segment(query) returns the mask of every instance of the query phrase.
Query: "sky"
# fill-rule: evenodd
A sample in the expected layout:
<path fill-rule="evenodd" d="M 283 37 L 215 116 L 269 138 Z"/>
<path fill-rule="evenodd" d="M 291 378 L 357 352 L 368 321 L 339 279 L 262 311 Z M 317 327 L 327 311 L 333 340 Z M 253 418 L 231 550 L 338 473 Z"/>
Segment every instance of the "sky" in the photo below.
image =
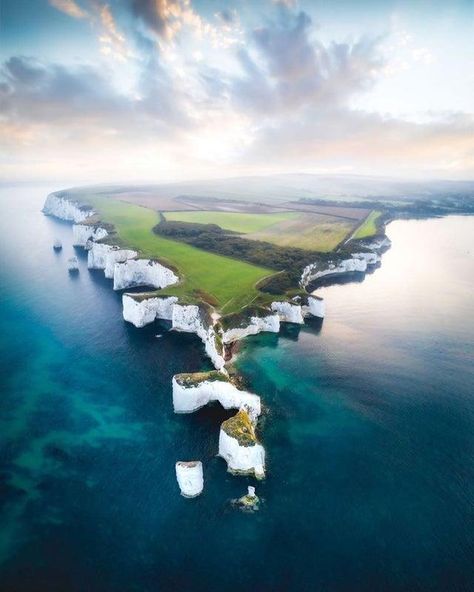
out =
<path fill-rule="evenodd" d="M 228 0 L 0 0 L 0 180 L 60 182 L 153 182 L 281 173 L 367 174 L 403 178 L 474 179 L 474 0 L 358 0 Z"/>

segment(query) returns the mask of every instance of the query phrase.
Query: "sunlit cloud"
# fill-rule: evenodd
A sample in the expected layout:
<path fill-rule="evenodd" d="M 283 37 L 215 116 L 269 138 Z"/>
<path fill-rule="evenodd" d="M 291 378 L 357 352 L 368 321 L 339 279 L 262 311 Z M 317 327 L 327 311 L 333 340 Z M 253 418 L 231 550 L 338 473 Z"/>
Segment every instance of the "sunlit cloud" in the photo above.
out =
<path fill-rule="evenodd" d="M 80 19 L 84 19 L 88 17 L 88 12 L 82 8 L 73 0 L 49 0 L 50 5 L 64 13 L 73 18 Z"/>

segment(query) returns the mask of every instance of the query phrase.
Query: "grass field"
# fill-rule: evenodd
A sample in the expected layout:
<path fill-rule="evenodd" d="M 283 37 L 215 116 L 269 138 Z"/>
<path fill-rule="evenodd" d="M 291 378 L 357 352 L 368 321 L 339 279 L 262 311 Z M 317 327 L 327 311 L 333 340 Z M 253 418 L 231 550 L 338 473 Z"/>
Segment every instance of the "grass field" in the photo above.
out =
<path fill-rule="evenodd" d="M 184 296 L 194 295 L 215 304 L 225 313 L 234 312 L 252 301 L 259 293 L 254 286 L 260 279 L 274 273 L 274 271 L 229 258 L 210 253 L 179 242 L 160 237 L 152 232 L 152 228 L 159 220 L 157 212 L 146 208 L 107 198 L 89 195 L 83 200 L 95 208 L 102 220 L 113 224 L 117 231 L 121 244 L 137 249 L 143 256 L 156 258 L 177 268 L 183 280 L 179 285 L 165 289 L 162 293 Z"/>
<path fill-rule="evenodd" d="M 261 231 L 281 222 L 295 219 L 301 217 L 301 214 L 294 212 L 287 212 L 263 214 L 227 212 L 217 211 L 199 211 L 175 212 L 165 212 L 166 220 L 196 223 L 215 224 L 224 229 L 242 233 L 249 233 Z"/>
<path fill-rule="evenodd" d="M 213 223 L 225 229 L 244 233 L 248 239 L 265 241 L 282 246 L 297 247 L 312 250 L 326 252 L 333 250 L 353 229 L 357 221 L 321 214 L 302 212 L 285 212 L 264 214 L 254 213 L 243 213 L 212 211 L 191 211 L 187 212 L 165 212 L 166 220 L 200 223 Z"/>
<path fill-rule="evenodd" d="M 354 239 L 361 239 L 371 237 L 377 233 L 377 227 L 376 223 L 382 212 L 373 210 L 359 227 L 353 236 Z"/>
<path fill-rule="evenodd" d="M 354 221 L 337 218 L 324 215 L 304 213 L 299 215 L 295 218 L 284 221 L 257 232 L 248 234 L 246 238 L 265 241 L 282 246 L 288 246 L 323 252 L 328 252 L 334 249 L 340 242 L 344 240 L 354 227 Z"/>

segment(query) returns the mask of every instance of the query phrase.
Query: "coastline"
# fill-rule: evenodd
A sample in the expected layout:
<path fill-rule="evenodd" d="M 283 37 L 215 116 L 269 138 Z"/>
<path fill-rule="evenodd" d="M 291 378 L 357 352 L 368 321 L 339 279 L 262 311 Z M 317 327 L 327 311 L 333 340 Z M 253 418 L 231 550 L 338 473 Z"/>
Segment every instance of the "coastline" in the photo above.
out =
<path fill-rule="evenodd" d="M 308 266 L 302 271 L 300 283 L 301 291 L 295 295 L 276 296 L 265 305 L 245 307 L 238 313 L 223 316 L 205 301 L 191 302 L 172 296 L 161 295 L 160 290 L 180 281 L 178 271 L 167 267 L 157 260 L 141 258 L 138 251 L 114 243 L 114 228 L 109 223 L 94 219 L 95 211 L 91 206 L 69 198 L 57 191 L 47 197 L 42 213 L 73 223 L 74 245 L 88 251 L 88 269 L 103 269 L 106 278 L 113 279 L 113 290 L 122 291 L 123 318 L 137 327 L 142 327 L 158 319 L 171 321 L 171 330 L 196 333 L 203 343 L 207 354 L 216 369 L 240 395 L 230 406 L 238 409 L 237 416 L 221 425 L 218 454 L 227 461 L 228 471 L 234 474 L 251 474 L 260 479 L 265 476 L 265 451 L 255 434 L 259 415 L 245 399 L 245 391 L 240 390 L 243 380 L 237 375 L 233 365 L 239 348 L 239 342 L 247 336 L 263 332 L 279 333 L 281 323 L 304 324 L 306 317 L 325 318 L 324 300 L 306 290 L 314 282 L 326 282 L 365 273 L 379 265 L 381 254 L 391 246 L 384 233 L 373 238 L 356 240 L 351 249 L 333 253 L 322 269 L 320 262 Z M 152 292 L 126 293 L 127 288 L 149 287 L 159 290 Z M 197 386 L 193 385 L 180 388 L 191 399 L 196 396 Z M 239 426 L 243 429 L 228 428 L 227 425 Z M 260 397 L 251 394 L 256 398 L 260 410 Z M 173 393 L 177 383 L 173 378 Z M 257 454 L 249 456 L 249 449 Z M 248 440 L 249 432 L 253 436 Z"/>

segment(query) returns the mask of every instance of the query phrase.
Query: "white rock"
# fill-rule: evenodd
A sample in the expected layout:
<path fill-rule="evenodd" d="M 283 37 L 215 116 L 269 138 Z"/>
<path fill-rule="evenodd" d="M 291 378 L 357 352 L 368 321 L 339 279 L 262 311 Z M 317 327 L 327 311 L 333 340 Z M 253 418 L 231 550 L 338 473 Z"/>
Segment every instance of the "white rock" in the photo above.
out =
<path fill-rule="evenodd" d="M 101 243 L 92 242 L 89 246 L 88 253 L 88 258 L 87 265 L 89 269 L 98 269 L 103 270 L 105 269 L 107 253 L 113 249 L 114 247 L 110 245 Z"/>
<path fill-rule="evenodd" d="M 305 287 L 311 282 L 324 277 L 342 275 L 355 272 L 365 272 L 367 269 L 367 263 L 365 259 L 353 258 L 349 258 L 335 263 L 333 262 L 323 263 L 319 262 L 309 265 L 304 269 L 301 277 L 300 284 Z"/>
<path fill-rule="evenodd" d="M 261 478 L 265 476 L 265 451 L 262 445 L 257 443 L 251 446 L 243 446 L 239 444 L 238 440 L 228 435 L 221 426 L 219 440 L 219 451 L 218 455 L 227 461 L 229 471 L 246 474 L 255 474 L 256 478 Z"/>
<path fill-rule="evenodd" d="M 194 386 L 186 386 L 180 383 L 176 377 L 173 377 L 172 385 L 173 387 L 173 405 L 175 413 L 190 413 L 197 410 L 211 402 L 217 401 L 226 409 L 239 409 L 243 407 L 248 411 L 253 420 L 261 413 L 261 406 L 260 399 L 257 395 L 244 391 L 238 389 L 230 382 L 219 380 L 205 380 Z"/>
<path fill-rule="evenodd" d="M 178 461 L 175 466 L 177 480 L 181 493 L 185 497 L 192 498 L 202 494 L 204 484 L 203 475 L 202 461 Z"/>
<path fill-rule="evenodd" d="M 352 253 L 352 257 L 359 259 L 365 260 L 368 266 L 371 265 L 375 265 L 379 263 L 381 259 L 380 255 L 379 255 L 375 252 L 359 252 L 357 253 Z"/>
<path fill-rule="evenodd" d="M 93 210 L 87 210 L 81 209 L 81 204 L 63 197 L 59 197 L 53 193 L 47 196 L 42 212 L 43 211 L 45 214 L 54 216 L 61 219 L 78 223 L 83 221 L 95 213 Z"/>
<path fill-rule="evenodd" d="M 305 309 L 308 313 L 315 317 L 324 318 L 325 314 L 325 303 L 323 299 L 318 297 L 308 296 L 308 305 Z"/>
<path fill-rule="evenodd" d="M 285 301 L 276 301 L 271 303 L 271 309 L 278 314 L 280 321 L 283 322 L 302 324 L 304 323 L 303 313 L 301 305 L 292 303 Z"/>
<path fill-rule="evenodd" d="M 200 337 L 204 344 L 206 353 L 210 358 L 216 369 L 220 369 L 224 366 L 225 361 L 220 351 L 218 351 L 216 343 L 216 333 L 214 327 L 210 325 L 206 327 L 203 321 L 199 307 L 196 305 L 188 305 L 174 304 L 172 312 L 172 329 L 178 331 L 195 333 Z"/>
<path fill-rule="evenodd" d="M 135 250 L 115 248 L 106 254 L 105 263 L 105 267 L 104 271 L 105 277 L 109 279 L 113 279 L 114 275 L 115 265 L 117 263 L 122 263 L 130 259 L 134 259 L 139 255 Z"/>
<path fill-rule="evenodd" d="M 178 301 L 178 297 L 158 297 L 144 298 L 140 300 L 136 300 L 132 295 L 123 294 L 122 298 L 123 308 L 123 316 L 124 320 L 131 323 L 135 326 L 139 328 L 143 327 L 148 324 L 153 322 L 157 319 L 172 320 L 172 315 L 173 305 Z"/>
<path fill-rule="evenodd" d="M 158 262 L 146 259 L 130 259 L 120 263 L 115 263 L 114 270 L 114 284 L 113 286 L 114 290 L 119 290 L 133 287 L 146 286 L 151 286 L 157 288 L 163 288 L 178 282 L 178 278 L 173 271 L 165 267 Z"/>
<path fill-rule="evenodd" d="M 244 327 L 237 327 L 226 330 L 222 335 L 222 339 L 224 343 L 230 343 L 244 338 L 249 335 L 254 335 L 261 332 L 271 332 L 278 333 L 280 329 L 280 319 L 278 314 L 273 314 L 263 317 L 251 317 L 248 325 Z"/>
<path fill-rule="evenodd" d="M 88 246 L 89 241 L 98 241 L 109 235 L 106 229 L 100 227 L 83 224 L 73 224 L 73 242 L 74 246 L 79 246 L 84 247 Z"/>

